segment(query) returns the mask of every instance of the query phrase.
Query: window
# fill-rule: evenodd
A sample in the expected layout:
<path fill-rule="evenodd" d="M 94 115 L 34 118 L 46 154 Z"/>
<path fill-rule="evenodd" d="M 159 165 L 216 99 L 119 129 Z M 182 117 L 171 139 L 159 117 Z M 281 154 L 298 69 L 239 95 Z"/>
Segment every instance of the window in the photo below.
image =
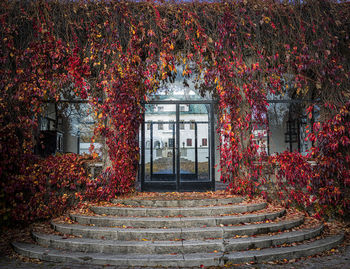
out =
<path fill-rule="evenodd" d="M 158 130 L 163 130 L 163 123 L 159 122 L 158 125 Z"/>
<path fill-rule="evenodd" d="M 190 130 L 194 130 L 195 128 L 196 123 L 195 122 L 194 120 L 191 120 L 190 126 Z"/>
<path fill-rule="evenodd" d="M 291 152 L 293 151 L 297 151 L 305 155 L 311 146 L 311 142 L 307 140 L 306 126 L 311 124 L 307 118 L 304 104 L 299 100 L 269 100 L 269 105 L 267 110 L 268 128 L 261 126 L 255 133 L 255 139 L 261 147 L 261 153 L 263 150 L 269 155 L 282 152 L 287 150 Z"/>
<path fill-rule="evenodd" d="M 192 145 L 192 139 L 188 138 L 186 141 L 187 147 L 191 147 Z"/>
<path fill-rule="evenodd" d="M 174 130 L 174 127 L 175 123 L 172 123 L 175 121 L 171 121 L 171 123 L 169 123 L 169 130 Z"/>
<path fill-rule="evenodd" d="M 180 130 L 184 130 L 185 128 L 185 124 L 182 122 L 180 122 L 179 125 Z"/>
<path fill-rule="evenodd" d="M 262 125 L 257 128 L 259 129 L 254 130 L 253 133 L 254 137 L 253 140 L 256 145 L 258 145 L 257 153 L 261 155 L 269 154 L 268 153 L 268 136 L 267 129 L 269 129 L 265 126 Z"/>
<path fill-rule="evenodd" d="M 161 147 L 160 142 L 161 141 L 154 141 L 154 148 L 156 149 L 160 149 L 160 145 Z"/>
<path fill-rule="evenodd" d="M 174 146 L 174 138 L 169 138 L 168 140 L 169 148 L 173 148 Z"/>
<path fill-rule="evenodd" d="M 152 123 L 147 123 L 147 130 L 150 130 L 151 124 Z"/>
<path fill-rule="evenodd" d="M 202 138 L 202 146 L 207 146 L 207 138 Z"/>
<path fill-rule="evenodd" d="M 40 128 L 41 131 L 45 131 L 56 130 L 54 126 L 55 126 L 55 120 L 48 117 L 41 117 Z"/>

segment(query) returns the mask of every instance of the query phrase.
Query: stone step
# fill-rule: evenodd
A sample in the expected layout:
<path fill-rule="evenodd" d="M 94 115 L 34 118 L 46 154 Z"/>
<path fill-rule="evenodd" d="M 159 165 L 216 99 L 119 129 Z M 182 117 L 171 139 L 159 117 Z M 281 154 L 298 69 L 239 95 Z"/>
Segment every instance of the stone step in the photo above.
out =
<path fill-rule="evenodd" d="M 273 246 L 281 245 L 285 243 L 292 243 L 307 240 L 319 235 L 324 227 L 320 226 L 312 229 L 306 229 L 290 232 L 283 233 L 271 236 L 266 236 L 239 238 L 204 240 L 166 241 L 127 241 L 105 240 L 78 238 L 70 238 L 54 235 L 33 233 L 34 238 L 41 246 L 59 249 L 64 249 L 76 252 L 89 252 L 123 254 L 164 254 L 177 253 L 181 254 L 194 253 L 227 252 L 258 248 L 267 248 Z"/>
<path fill-rule="evenodd" d="M 285 230 L 295 227 L 303 223 L 303 218 L 299 218 L 297 219 L 283 221 L 275 223 L 270 223 L 252 224 L 237 226 L 212 227 L 198 228 L 173 228 L 167 229 L 145 228 L 137 228 L 133 229 L 108 227 L 87 226 L 76 224 L 62 224 L 53 222 L 52 225 L 55 230 L 64 234 L 70 234 L 83 237 L 97 239 L 132 240 L 170 240 L 191 239 L 230 238 L 236 235 L 254 235 Z"/>
<path fill-rule="evenodd" d="M 106 264 L 118 266 L 143 266 L 154 267 L 156 266 L 171 267 L 221 266 L 254 261 L 255 262 L 269 261 L 274 260 L 299 258 L 299 257 L 312 255 L 332 248 L 343 241 L 343 235 L 337 235 L 312 242 L 291 247 L 284 247 L 270 248 L 259 250 L 236 252 L 226 254 L 220 253 L 207 253 L 177 254 L 173 255 L 165 254 L 150 255 L 146 254 L 117 254 L 95 253 L 74 252 L 70 251 L 52 249 L 43 247 L 36 245 L 24 243 L 13 243 L 15 250 L 19 253 L 26 256 L 47 261 L 60 262 L 67 262 L 104 265 Z"/>
<path fill-rule="evenodd" d="M 232 204 L 240 203 L 245 199 L 242 197 L 234 197 L 230 198 L 224 198 L 202 199 L 194 199 L 172 200 L 157 200 L 135 199 L 114 199 L 112 203 L 132 206 L 155 207 L 191 207 L 212 206 Z"/>
<path fill-rule="evenodd" d="M 251 212 L 263 209 L 268 205 L 265 203 L 259 203 L 255 204 L 235 205 L 200 207 L 181 208 L 179 207 L 174 208 L 170 207 L 152 208 L 115 207 L 93 206 L 92 205 L 91 209 L 94 213 L 102 215 L 129 216 L 141 216 L 145 217 L 168 216 L 174 217 L 175 216 L 211 216 L 227 214 L 242 213 Z"/>
<path fill-rule="evenodd" d="M 244 263 L 253 261 L 258 263 L 266 261 L 288 259 L 286 260 L 293 259 L 314 255 L 333 248 L 340 244 L 344 239 L 344 234 L 333 236 L 327 237 L 324 239 L 316 240 L 310 243 L 303 244 L 291 247 L 267 248 L 268 249 L 246 251 L 244 252 L 236 252 L 227 254 L 223 258 L 225 264 L 231 264 Z"/>
<path fill-rule="evenodd" d="M 71 219 L 81 224 L 87 225 L 92 224 L 102 227 L 118 226 L 122 226 L 138 228 L 164 228 L 162 227 L 173 228 L 198 227 L 208 226 L 206 227 L 211 227 L 223 225 L 257 222 L 267 220 L 271 220 L 284 215 L 286 211 L 284 209 L 276 212 L 256 214 L 250 214 L 238 216 L 219 216 L 197 217 L 183 217 L 179 218 L 177 217 L 168 218 L 160 217 L 162 218 L 150 217 L 110 217 L 94 216 L 78 215 L 72 214 Z"/>

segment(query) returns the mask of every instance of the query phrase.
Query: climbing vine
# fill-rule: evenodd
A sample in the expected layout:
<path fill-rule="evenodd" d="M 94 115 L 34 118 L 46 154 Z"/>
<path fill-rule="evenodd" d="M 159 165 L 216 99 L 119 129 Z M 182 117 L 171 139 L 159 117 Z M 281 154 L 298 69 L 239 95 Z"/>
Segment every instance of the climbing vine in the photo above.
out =
<path fill-rule="evenodd" d="M 315 145 L 311 157 L 315 158 L 321 172 L 315 172 L 312 179 L 313 194 L 317 196 L 319 209 L 324 210 L 329 199 L 335 200 L 340 213 L 350 206 L 348 202 L 339 203 L 348 185 L 349 151 L 344 150 L 348 147 L 349 136 L 347 119 L 349 108 L 346 102 L 349 98 L 349 3 L 329 0 L 292 1 L 288 2 L 251 0 L 240 1 L 171 3 L 153 1 L 141 2 L 107 1 L 2 1 L 0 17 L 0 64 L 1 168 L 0 172 L 2 188 L 19 175 L 24 175 L 33 165 L 33 150 L 38 132 L 38 118 L 43 111 L 46 102 L 59 102 L 63 98 L 78 98 L 92 103 L 98 123 L 95 131 L 96 135 L 105 137 L 108 153 L 105 173 L 91 185 L 89 196 L 101 199 L 107 199 L 132 190 L 136 176 L 139 154 L 137 136 L 143 113 L 142 102 L 163 83 L 171 81 L 182 65 L 182 75 L 186 78 L 192 77 L 202 92 L 209 91 L 218 99 L 218 130 L 222 136 L 220 166 L 222 180 L 231 182 L 232 192 L 254 195 L 258 190 L 264 162 L 266 155 L 260 152 L 252 134 L 261 126 L 267 126 L 267 95 L 284 95 L 307 100 L 306 105 L 317 105 L 324 113 L 323 123 L 311 127 L 309 138 Z M 287 158 L 278 158 L 278 162 L 289 162 L 299 157 L 291 155 Z M 295 183 L 310 181 L 302 176 Z M 330 181 L 335 188 L 339 185 L 339 189 L 329 189 Z M 339 191 L 341 195 L 330 195 Z"/>
<path fill-rule="evenodd" d="M 32 165 L 27 168 L 25 172 L 7 180 L 7 184 L 2 190 L 2 195 L 6 195 L 5 204 L 1 209 L 2 221 L 6 221 L 15 220 L 21 222 L 30 221 L 47 218 L 61 214 L 74 203 L 79 202 L 87 195 L 93 183 L 86 169 L 89 163 L 94 161 L 92 157 L 88 155 L 66 154 L 65 155 L 51 156 L 45 159 L 34 159 Z"/>

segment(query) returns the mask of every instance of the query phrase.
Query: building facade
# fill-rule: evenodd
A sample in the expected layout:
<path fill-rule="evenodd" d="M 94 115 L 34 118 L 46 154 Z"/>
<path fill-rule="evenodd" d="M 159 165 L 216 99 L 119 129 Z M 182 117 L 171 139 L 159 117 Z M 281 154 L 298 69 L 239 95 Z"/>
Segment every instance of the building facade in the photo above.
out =
<path fill-rule="evenodd" d="M 216 101 L 209 95 L 201 96 L 196 89 L 193 82 L 188 79 L 185 86 L 183 76 L 178 75 L 173 83 L 165 84 L 144 103 L 144 120 L 140 127 L 139 133 L 140 159 L 138 177 L 142 190 L 177 191 L 214 189 L 215 182 L 220 180 L 219 166 L 220 152 L 220 137 L 217 131 Z M 287 150 L 300 152 L 306 154 L 311 145 L 306 140 L 306 128 L 312 124 L 307 118 L 302 101 L 280 96 L 269 96 L 266 118 L 268 126 L 261 126 L 253 132 L 254 138 L 259 145 L 259 152 L 268 155 L 279 153 Z M 88 153 L 92 139 L 95 120 L 88 103 L 80 102 L 64 103 L 61 108 L 58 104 L 48 104 L 46 114 L 42 117 L 40 126 L 41 136 L 44 137 L 41 144 L 46 144 L 45 151 L 41 151 L 42 156 L 58 152 Z M 101 157 L 103 153 L 103 144 L 101 140 L 93 142 L 95 150 Z"/>

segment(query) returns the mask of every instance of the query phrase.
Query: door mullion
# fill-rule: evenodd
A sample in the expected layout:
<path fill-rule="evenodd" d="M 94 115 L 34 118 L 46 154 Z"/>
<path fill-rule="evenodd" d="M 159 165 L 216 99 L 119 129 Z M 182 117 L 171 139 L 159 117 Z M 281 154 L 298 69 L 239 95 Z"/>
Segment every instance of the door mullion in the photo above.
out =
<path fill-rule="evenodd" d="M 176 190 L 179 191 L 180 187 L 180 133 L 179 122 L 180 118 L 179 111 L 179 104 L 176 104 L 176 143 Z"/>
<path fill-rule="evenodd" d="M 153 178 L 153 122 L 151 122 L 150 127 L 150 145 L 151 143 L 150 148 L 150 179 L 152 182 Z"/>
<path fill-rule="evenodd" d="M 214 106 L 213 102 L 212 102 L 209 107 L 210 107 L 210 117 L 209 123 L 210 129 L 209 138 L 210 136 L 209 153 L 209 166 L 211 171 L 209 171 L 209 175 L 211 176 L 212 190 L 215 191 L 215 146 L 215 142 L 214 123 Z"/>
<path fill-rule="evenodd" d="M 198 179 L 198 143 L 197 139 L 198 141 L 198 135 L 197 124 L 195 121 L 194 125 L 195 129 L 195 175 L 197 181 Z"/>
<path fill-rule="evenodd" d="M 145 116 L 143 113 L 143 117 L 141 127 L 141 163 L 141 191 L 145 190 L 144 189 L 145 171 Z"/>
<path fill-rule="evenodd" d="M 177 128 L 175 123 L 173 123 L 172 126 L 172 142 L 173 140 L 172 147 L 172 154 L 173 166 L 173 170 L 172 172 L 175 177 L 176 177 L 176 150 L 175 133 L 175 129 Z"/>

